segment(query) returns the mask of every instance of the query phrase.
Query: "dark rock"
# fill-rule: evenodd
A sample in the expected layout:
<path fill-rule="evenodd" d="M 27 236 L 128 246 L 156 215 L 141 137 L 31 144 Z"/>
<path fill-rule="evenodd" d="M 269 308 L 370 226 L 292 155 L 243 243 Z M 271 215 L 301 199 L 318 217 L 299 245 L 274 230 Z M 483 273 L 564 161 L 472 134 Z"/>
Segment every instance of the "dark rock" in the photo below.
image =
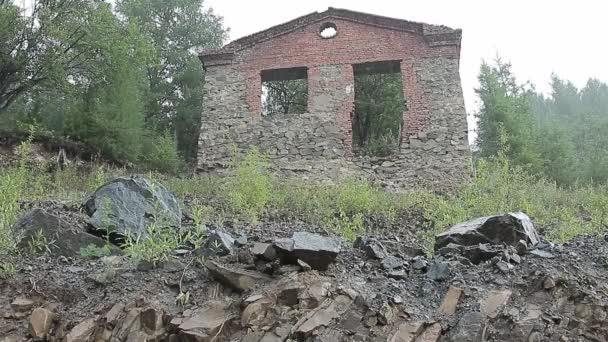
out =
<path fill-rule="evenodd" d="M 89 223 L 98 230 L 111 232 L 124 236 L 130 235 L 139 236 L 146 236 L 146 228 L 153 222 L 160 228 L 173 227 L 180 227 L 182 215 L 176 196 L 171 193 L 160 183 L 148 180 L 140 176 L 132 177 L 118 177 L 101 186 L 85 200 L 84 207 L 86 214 L 90 216 Z"/>
<path fill-rule="evenodd" d="M 217 230 L 209 231 L 209 235 L 205 244 L 203 248 L 210 250 L 212 254 L 220 256 L 225 256 L 233 253 L 235 243 L 235 239 L 228 233 Z"/>
<path fill-rule="evenodd" d="M 451 256 L 458 255 L 462 254 L 463 246 L 452 243 L 450 243 L 445 246 L 435 251 L 437 255 L 446 256 Z"/>
<path fill-rule="evenodd" d="M 468 246 L 462 249 L 461 255 L 468 259 L 474 264 L 479 264 L 503 253 L 503 248 L 501 247 L 488 244 L 480 244 L 473 246 Z"/>
<path fill-rule="evenodd" d="M 387 253 L 385 248 L 377 239 L 369 237 L 358 237 L 354 243 L 354 248 L 358 248 L 363 250 L 369 258 L 382 259 L 386 257 Z"/>
<path fill-rule="evenodd" d="M 400 246 L 399 249 L 402 254 L 408 257 L 413 258 L 426 255 L 424 249 L 418 247 L 410 246 Z"/>
<path fill-rule="evenodd" d="M 246 234 L 242 233 L 241 232 L 234 240 L 235 244 L 238 246 L 246 246 L 248 243 L 248 238 Z"/>
<path fill-rule="evenodd" d="M 295 232 L 291 239 L 277 239 L 274 243 L 275 247 L 279 250 L 279 254 L 283 262 L 292 263 L 297 263 L 298 258 L 310 265 L 313 269 L 320 270 L 326 270 L 330 264 L 334 261 L 340 251 L 340 242 L 332 238 L 324 237 L 320 235 L 306 232 Z"/>
<path fill-rule="evenodd" d="M 426 270 L 428 266 L 428 262 L 424 259 L 419 257 L 415 259 L 412 265 L 412 266 L 415 270 L 419 270 L 422 271 Z"/>
<path fill-rule="evenodd" d="M 523 240 L 519 240 L 515 247 L 516 250 L 519 255 L 523 255 L 527 253 L 528 251 L 528 247 L 527 243 Z"/>
<path fill-rule="evenodd" d="M 399 280 L 403 280 L 407 279 L 407 273 L 403 270 L 393 270 L 387 274 L 388 278 Z"/>
<path fill-rule="evenodd" d="M 259 271 L 259 272 L 271 275 L 273 272 L 273 268 L 272 264 L 268 263 L 263 260 L 256 260 L 255 263 L 255 270 Z"/>
<path fill-rule="evenodd" d="M 186 267 L 184 264 L 177 259 L 173 258 L 169 258 L 169 259 L 163 262 L 162 263 L 162 269 L 167 272 L 172 273 L 179 272 L 183 272 Z"/>
<path fill-rule="evenodd" d="M 485 315 L 479 312 L 468 312 L 461 317 L 456 326 L 453 333 L 447 341 L 460 342 L 472 342 L 485 341 L 486 328 Z"/>
<path fill-rule="evenodd" d="M 430 266 L 427 276 L 431 279 L 437 281 L 446 280 L 448 279 L 450 275 L 450 271 L 449 264 L 446 262 L 436 262 Z"/>
<path fill-rule="evenodd" d="M 447 231 L 435 236 L 435 251 L 452 243 L 463 246 L 470 246 L 487 243 L 493 245 L 503 245 L 516 246 L 521 239 L 532 245 L 536 245 L 539 241 L 539 237 L 529 217 L 523 213 L 520 212 L 516 213 L 510 213 L 499 216 L 492 216 L 479 218 L 453 226 Z"/>
<path fill-rule="evenodd" d="M 214 277 L 218 281 L 229 287 L 239 291 L 244 291 L 253 289 L 258 285 L 271 280 L 271 278 L 265 275 L 260 273 L 228 268 L 214 261 L 207 261 L 204 265 Z"/>
<path fill-rule="evenodd" d="M 261 243 L 255 242 L 251 250 L 252 253 L 255 257 L 263 259 L 268 261 L 272 261 L 276 260 L 278 256 L 275 248 L 273 245 L 266 243 Z"/>
<path fill-rule="evenodd" d="M 41 249 L 33 252 L 49 252 L 53 255 L 67 256 L 70 257 L 80 255 L 80 249 L 93 245 L 97 247 L 103 247 L 107 245 L 107 241 L 98 237 L 85 232 L 71 225 L 62 219 L 47 212 L 41 209 L 33 209 L 20 218 L 12 228 L 14 236 L 17 237 L 17 246 L 21 249 L 27 251 L 31 251 L 30 243 L 37 240 L 41 245 L 35 247 Z M 113 254 L 120 254 L 120 250 L 117 247 L 109 245 L 110 249 Z"/>
<path fill-rule="evenodd" d="M 388 256 L 382 260 L 382 265 L 384 269 L 389 271 L 392 270 L 401 268 L 403 265 L 403 260 L 397 257 L 393 256 Z"/>

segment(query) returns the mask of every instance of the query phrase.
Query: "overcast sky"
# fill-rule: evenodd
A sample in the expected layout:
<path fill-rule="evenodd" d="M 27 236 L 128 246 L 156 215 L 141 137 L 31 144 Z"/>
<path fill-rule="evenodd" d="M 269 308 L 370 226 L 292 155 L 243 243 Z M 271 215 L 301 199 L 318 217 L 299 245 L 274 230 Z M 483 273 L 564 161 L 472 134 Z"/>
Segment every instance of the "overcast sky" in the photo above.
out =
<path fill-rule="evenodd" d="M 514 72 L 520 81 L 530 80 L 542 91 L 547 92 L 550 74 L 555 71 L 563 78 L 571 80 L 581 88 L 590 76 L 608 81 L 608 0 L 579 0 L 575 1 L 555 0 L 359 0 L 307 0 L 297 1 L 275 0 L 256 1 L 246 0 L 206 0 L 206 6 L 211 6 L 216 13 L 224 17 L 225 23 L 231 30 L 230 41 L 251 34 L 315 11 L 324 11 L 330 6 L 409 20 L 449 26 L 463 29 L 463 35 L 460 70 L 467 109 L 469 115 L 478 109 L 478 101 L 474 92 L 477 82 L 476 78 L 482 60 L 492 60 L 497 54 L 512 62 Z"/>

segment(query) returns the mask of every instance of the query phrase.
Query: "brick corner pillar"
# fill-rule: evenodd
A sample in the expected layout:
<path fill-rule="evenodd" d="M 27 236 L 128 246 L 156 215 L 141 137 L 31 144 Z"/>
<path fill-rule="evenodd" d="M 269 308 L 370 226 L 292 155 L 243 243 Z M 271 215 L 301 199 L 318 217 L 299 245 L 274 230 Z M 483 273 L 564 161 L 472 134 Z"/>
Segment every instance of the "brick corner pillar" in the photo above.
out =
<path fill-rule="evenodd" d="M 429 112 L 427 102 L 423 93 L 417 83 L 413 62 L 404 60 L 401 64 L 401 71 L 403 87 L 404 97 L 406 104 L 402 119 L 403 121 L 403 128 L 401 132 L 401 143 L 408 143 L 411 136 L 413 136 L 423 131 L 426 117 Z"/>

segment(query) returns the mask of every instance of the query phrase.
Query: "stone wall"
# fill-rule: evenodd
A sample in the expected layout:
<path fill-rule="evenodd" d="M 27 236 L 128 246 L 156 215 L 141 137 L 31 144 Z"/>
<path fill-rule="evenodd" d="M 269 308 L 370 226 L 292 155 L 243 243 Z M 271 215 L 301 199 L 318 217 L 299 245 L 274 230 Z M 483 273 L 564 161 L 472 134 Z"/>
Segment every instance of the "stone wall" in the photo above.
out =
<path fill-rule="evenodd" d="M 199 170 L 222 171 L 227 167 L 235 147 L 238 153 L 243 153 L 255 145 L 268 154 L 277 174 L 329 179 L 353 175 L 371 178 L 392 187 L 410 188 L 422 185 L 440 188 L 453 188 L 470 174 L 470 156 L 468 151 L 466 117 L 459 75 L 459 35 L 457 44 L 430 43 L 420 33 L 394 30 L 336 18 L 330 19 L 338 28 L 337 37 L 323 40 L 317 32 L 322 22 L 312 23 L 291 31 L 221 55 L 222 61 L 206 62 L 206 82 L 198 160 Z M 351 116 L 354 99 L 354 85 L 353 64 L 399 60 L 407 109 L 403 112 L 403 125 L 399 150 L 388 158 L 353 157 Z M 261 71 L 304 66 L 308 68 L 308 113 L 266 116 L 261 115 Z"/>

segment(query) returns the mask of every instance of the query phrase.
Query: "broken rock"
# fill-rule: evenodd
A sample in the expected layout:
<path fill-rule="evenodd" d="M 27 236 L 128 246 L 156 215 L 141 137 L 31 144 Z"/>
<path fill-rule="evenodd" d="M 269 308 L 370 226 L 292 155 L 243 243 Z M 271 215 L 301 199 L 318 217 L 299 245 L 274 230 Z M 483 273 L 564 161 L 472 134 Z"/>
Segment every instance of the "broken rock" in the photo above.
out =
<path fill-rule="evenodd" d="M 105 240 L 91 234 L 85 232 L 78 228 L 73 226 L 64 220 L 41 209 L 33 209 L 20 218 L 13 228 L 14 235 L 20 238 L 17 244 L 20 249 L 30 251 L 29 245 L 33 239 L 40 239 L 35 236 L 42 234 L 45 245 L 39 247 L 45 249 L 38 252 L 49 252 L 53 255 L 72 257 L 80 255 L 80 249 L 93 245 L 99 247 L 103 247 L 108 244 Z M 110 246 L 112 253 L 120 254 L 120 250 L 116 247 Z"/>
<path fill-rule="evenodd" d="M 489 292 L 485 299 L 482 300 L 480 304 L 481 312 L 491 318 L 495 318 L 498 314 L 500 309 L 510 300 L 512 292 L 509 290 L 497 290 Z"/>
<path fill-rule="evenodd" d="M 255 257 L 263 259 L 267 261 L 273 261 L 277 259 L 277 253 L 273 245 L 272 245 L 268 243 L 263 243 L 255 242 L 251 250 L 252 253 Z"/>
<path fill-rule="evenodd" d="M 539 243 L 539 236 L 530 219 L 526 214 L 519 212 L 515 213 L 509 213 L 504 215 L 483 217 L 455 225 L 447 231 L 435 236 L 435 251 L 452 243 L 463 246 L 471 246 L 481 244 L 502 245 L 517 246 L 520 240 L 524 240 L 531 245 L 535 245 Z"/>
<path fill-rule="evenodd" d="M 183 341 L 210 341 L 217 335 L 224 336 L 220 333 L 229 331 L 228 327 L 223 328 L 225 325 L 229 325 L 229 321 L 233 318 L 229 314 L 225 303 L 215 301 L 207 302 L 206 307 L 199 310 L 191 317 L 185 320 L 178 328 L 180 330 L 179 334 Z"/>
<path fill-rule="evenodd" d="M 210 231 L 204 246 L 202 247 L 203 251 L 195 251 L 195 254 L 210 255 L 214 255 L 225 256 L 233 253 L 234 248 L 235 244 L 235 239 L 228 233 L 218 230 Z"/>
<path fill-rule="evenodd" d="M 354 244 L 354 248 L 358 248 L 363 250 L 369 258 L 382 259 L 386 257 L 387 253 L 385 248 L 377 239 L 369 237 L 358 237 Z"/>
<path fill-rule="evenodd" d="M 96 318 L 90 318 L 77 325 L 67 334 L 65 338 L 65 342 L 87 342 L 89 338 L 93 333 L 96 327 Z"/>
<path fill-rule="evenodd" d="M 11 305 L 15 311 L 19 312 L 23 312 L 28 311 L 34 307 L 35 303 L 35 302 L 29 299 L 21 297 L 16 297 L 18 298 L 15 298 L 11 304 Z"/>
<path fill-rule="evenodd" d="M 439 310 L 442 314 L 451 315 L 455 314 L 460 298 L 463 292 L 461 288 L 450 286 L 444 298 Z"/>
<path fill-rule="evenodd" d="M 280 252 L 281 258 L 284 262 L 296 264 L 298 259 L 305 262 L 316 270 L 327 270 L 328 266 L 335 260 L 340 251 L 340 243 L 336 239 L 321 236 L 317 234 L 305 232 L 295 232 L 291 239 L 277 239 L 274 244 Z"/>
<path fill-rule="evenodd" d="M 257 285 L 271 280 L 271 278 L 263 274 L 257 272 L 235 269 L 231 269 L 214 261 L 208 260 L 204 265 L 217 280 L 227 286 L 239 291 L 244 291 L 254 289 Z"/>
<path fill-rule="evenodd" d="M 33 310 L 30 319 L 30 324 L 29 324 L 31 336 L 38 339 L 45 339 L 47 336 L 52 326 L 52 324 L 55 318 L 55 314 L 52 312 L 44 308 L 37 308 Z"/>
<path fill-rule="evenodd" d="M 427 275 L 430 279 L 437 281 L 446 280 L 448 279 L 450 275 L 450 271 L 449 264 L 446 262 L 436 262 L 430 266 Z"/>
<path fill-rule="evenodd" d="M 382 261 L 382 265 L 384 269 L 389 271 L 392 270 L 401 268 L 403 265 L 403 260 L 397 257 L 393 256 L 387 256 L 389 257 L 385 257 Z"/>
<path fill-rule="evenodd" d="M 448 340 L 452 342 L 474 342 L 485 341 L 486 328 L 485 315 L 478 312 L 467 312 L 459 320 L 455 328 L 453 333 Z"/>

